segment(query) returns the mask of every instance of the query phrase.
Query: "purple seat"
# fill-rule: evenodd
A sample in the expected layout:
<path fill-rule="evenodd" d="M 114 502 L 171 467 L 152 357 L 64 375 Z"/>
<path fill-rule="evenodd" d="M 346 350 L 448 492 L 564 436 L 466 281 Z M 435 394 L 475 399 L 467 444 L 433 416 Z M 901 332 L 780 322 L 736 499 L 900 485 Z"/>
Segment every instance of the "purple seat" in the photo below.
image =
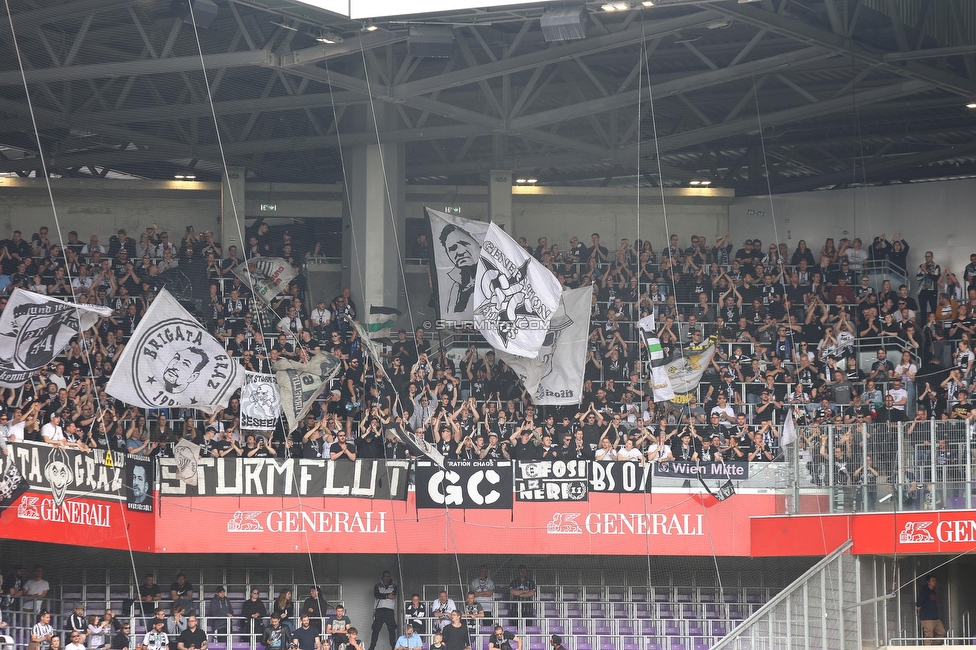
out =
<path fill-rule="evenodd" d="M 504 626 L 503 628 L 505 632 L 510 632 L 515 635 L 519 634 L 518 633 L 518 628 L 515 626 Z"/>
<path fill-rule="evenodd" d="M 593 650 L 592 644 L 586 641 L 581 641 L 576 644 L 577 650 Z"/>
<path fill-rule="evenodd" d="M 700 594 L 698 600 L 702 603 L 712 603 L 716 602 L 716 592 L 709 592 L 705 591 Z"/>
<path fill-rule="evenodd" d="M 571 619 L 580 619 L 584 618 L 582 610 L 571 609 L 567 611 L 567 617 Z"/>
<path fill-rule="evenodd" d="M 694 643 L 694 650 L 708 650 L 709 644 L 700 639 L 696 639 Z"/>
<path fill-rule="evenodd" d="M 595 634 L 600 636 L 609 635 L 613 632 L 610 627 L 606 625 L 602 625 L 598 624 L 595 629 Z"/>
<path fill-rule="evenodd" d="M 590 611 L 590 616 L 593 618 L 606 618 L 606 611 L 602 604 L 591 606 Z"/>
<path fill-rule="evenodd" d="M 601 599 L 601 594 L 594 592 L 590 591 L 585 594 L 585 600 L 588 602 L 599 602 Z"/>
<path fill-rule="evenodd" d="M 638 604 L 636 610 L 636 618 L 652 618 L 652 613 L 649 606 L 645 604 Z"/>
<path fill-rule="evenodd" d="M 669 623 L 665 625 L 664 631 L 665 635 L 670 636 L 676 636 L 680 635 L 680 630 L 678 626 Z"/>
<path fill-rule="evenodd" d="M 648 641 L 646 645 L 645 650 L 662 650 L 661 644 L 656 641 Z"/>
<path fill-rule="evenodd" d="M 635 592 L 631 594 L 631 602 L 640 603 L 647 602 L 647 594 L 640 592 Z"/>
<path fill-rule="evenodd" d="M 601 639 L 599 646 L 600 650 L 616 650 L 616 645 L 613 640 L 607 639 Z"/>
<path fill-rule="evenodd" d="M 654 596 L 654 602 L 668 602 L 670 599 L 670 595 L 663 592 L 656 592 Z"/>
<path fill-rule="evenodd" d="M 579 594 L 570 592 L 563 594 L 563 601 L 579 601 Z"/>
<path fill-rule="evenodd" d="M 529 650 L 545 650 L 545 644 L 538 642 L 533 641 L 528 644 Z"/>
<path fill-rule="evenodd" d="M 711 628 L 711 632 L 713 636 L 724 637 L 727 633 L 727 629 L 723 623 L 719 622 L 713 622 Z"/>
<path fill-rule="evenodd" d="M 227 644 L 223 643 L 213 642 L 215 643 L 209 643 L 208 646 L 211 650 L 226 650 L 226 645 Z"/>
<path fill-rule="evenodd" d="M 747 603 L 761 603 L 763 598 L 758 594 L 748 594 L 746 600 Z"/>
<path fill-rule="evenodd" d="M 654 621 L 650 620 L 643 620 L 641 626 L 641 634 L 645 636 L 649 636 L 656 635 L 657 631 L 657 627 Z"/>
<path fill-rule="evenodd" d="M 525 627 L 525 635 L 538 635 L 542 634 L 541 626 L 537 625 L 530 625 Z"/>
<path fill-rule="evenodd" d="M 686 650 L 686 646 L 683 642 L 676 639 L 673 639 L 670 646 L 671 650 Z"/>
<path fill-rule="evenodd" d="M 699 623 L 691 623 L 689 626 L 689 636 L 696 637 L 700 637 L 704 636 L 704 632 L 703 627 L 701 627 Z"/>
<path fill-rule="evenodd" d="M 695 605 L 691 604 L 683 604 L 681 610 L 682 614 L 682 618 L 689 619 L 695 619 L 699 618 L 698 609 Z"/>
<path fill-rule="evenodd" d="M 574 621 L 572 627 L 571 631 L 573 635 L 587 635 L 588 633 L 587 628 L 581 623 Z"/>
<path fill-rule="evenodd" d="M 621 602 L 625 599 L 623 593 L 619 592 L 609 592 L 607 597 L 608 602 Z"/>
<path fill-rule="evenodd" d="M 692 602 L 692 598 L 690 594 L 678 594 L 676 598 L 676 602 L 682 603 L 687 602 Z"/>
<path fill-rule="evenodd" d="M 630 617 L 629 609 L 625 605 L 621 604 L 615 604 L 612 612 L 613 618 L 623 618 L 625 619 Z"/>
<path fill-rule="evenodd" d="M 659 612 L 659 617 L 663 619 L 671 619 L 675 618 L 675 613 L 671 605 L 661 605 Z"/>
<path fill-rule="evenodd" d="M 634 626 L 621 624 L 619 628 L 619 634 L 624 637 L 633 636 L 635 635 Z"/>
<path fill-rule="evenodd" d="M 738 594 L 728 594 L 728 593 L 724 595 L 723 600 L 726 603 L 735 603 L 739 602 Z"/>
<path fill-rule="evenodd" d="M 565 627 L 560 623 L 549 623 L 549 630 L 550 634 L 554 634 L 563 635 L 565 632 Z"/>
<path fill-rule="evenodd" d="M 639 648 L 638 644 L 634 643 L 624 643 L 623 646 L 623 650 L 639 650 Z"/>

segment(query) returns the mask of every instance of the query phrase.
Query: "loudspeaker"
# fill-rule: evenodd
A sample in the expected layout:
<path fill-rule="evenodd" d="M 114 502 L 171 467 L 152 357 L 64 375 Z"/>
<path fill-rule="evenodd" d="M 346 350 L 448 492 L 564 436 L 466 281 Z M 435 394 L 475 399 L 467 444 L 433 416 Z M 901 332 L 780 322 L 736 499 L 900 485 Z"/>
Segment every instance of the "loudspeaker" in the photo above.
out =
<path fill-rule="evenodd" d="M 409 27 L 408 55 L 416 57 L 451 58 L 453 51 L 453 43 L 454 35 L 452 26 L 427 25 Z"/>
<path fill-rule="evenodd" d="M 211 0 L 173 0 L 170 9 L 171 14 L 188 24 L 192 23 L 194 17 L 198 28 L 208 28 L 214 21 L 217 16 L 218 10 L 216 3 Z M 192 19 L 189 3 L 192 2 Z"/>
<path fill-rule="evenodd" d="M 575 40 L 585 38 L 585 31 L 588 18 L 588 13 L 585 7 L 575 7 L 562 9 L 547 11 L 540 16 L 540 24 L 545 41 L 550 42 L 556 41 Z"/>

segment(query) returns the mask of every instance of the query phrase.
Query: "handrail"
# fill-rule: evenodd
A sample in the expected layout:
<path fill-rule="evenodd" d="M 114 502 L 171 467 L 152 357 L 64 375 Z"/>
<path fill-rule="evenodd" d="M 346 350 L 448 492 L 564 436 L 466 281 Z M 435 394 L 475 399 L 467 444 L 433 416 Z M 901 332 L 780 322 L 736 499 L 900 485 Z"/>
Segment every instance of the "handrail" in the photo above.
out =
<path fill-rule="evenodd" d="M 841 556 L 851 549 L 853 545 L 853 540 L 849 539 L 806 571 L 789 586 L 774 596 L 726 636 L 711 648 L 711 650 L 720 650 L 727 647 L 747 630 L 750 622 L 762 618 L 774 608 L 787 599 L 811 577 L 825 568 L 837 558 Z"/>

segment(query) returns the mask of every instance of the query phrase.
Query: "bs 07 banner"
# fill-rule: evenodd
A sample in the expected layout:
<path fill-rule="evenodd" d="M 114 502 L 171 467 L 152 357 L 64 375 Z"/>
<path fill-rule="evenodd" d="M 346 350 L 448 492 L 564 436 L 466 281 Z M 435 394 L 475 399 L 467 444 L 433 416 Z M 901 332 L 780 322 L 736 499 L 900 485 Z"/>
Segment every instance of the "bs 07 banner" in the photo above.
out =
<path fill-rule="evenodd" d="M 416 471 L 416 490 L 417 508 L 433 508 L 442 509 L 446 507 L 478 509 L 510 509 L 513 504 L 513 470 L 511 461 L 468 461 L 446 460 L 444 470 L 429 461 L 418 461 Z"/>

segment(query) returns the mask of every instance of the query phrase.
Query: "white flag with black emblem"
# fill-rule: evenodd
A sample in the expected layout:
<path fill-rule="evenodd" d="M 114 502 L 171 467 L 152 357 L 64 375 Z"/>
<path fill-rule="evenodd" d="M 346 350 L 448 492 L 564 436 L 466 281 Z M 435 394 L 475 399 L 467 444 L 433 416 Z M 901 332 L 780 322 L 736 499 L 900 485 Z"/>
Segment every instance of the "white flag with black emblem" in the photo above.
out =
<path fill-rule="evenodd" d="M 225 408 L 231 396 L 242 385 L 243 369 L 238 362 L 229 356 L 221 343 L 215 338 L 166 290 L 162 289 L 143 317 L 126 346 L 106 387 L 110 395 L 126 403 L 144 408 L 190 408 L 209 413 Z"/>
<path fill-rule="evenodd" d="M 282 359 L 277 361 L 274 365 L 282 406 L 291 432 L 298 428 L 314 401 L 341 369 L 341 361 L 335 356 L 329 353 L 320 352 L 306 363 Z"/>
<path fill-rule="evenodd" d="M 550 321 L 558 306 L 562 288 L 554 275 L 496 224 L 491 223 L 481 249 L 474 291 L 474 325 L 495 349 L 521 357 L 536 358 L 546 338 Z"/>
<path fill-rule="evenodd" d="M 268 304 L 280 293 L 285 289 L 290 281 L 297 276 L 298 272 L 288 261 L 282 258 L 273 258 L 255 257 L 235 267 L 232 271 L 244 284 L 248 286 L 254 295 Z"/>
<path fill-rule="evenodd" d="M 591 308 L 592 286 L 563 291 L 557 310 L 550 321 L 549 329 L 538 355 L 535 359 L 527 359 L 499 350 L 497 355 L 519 375 L 527 392 L 533 397 L 533 402 L 538 405 L 562 405 L 579 404 L 582 397 Z"/>
<path fill-rule="evenodd" d="M 244 382 L 241 392 L 240 423 L 242 429 L 273 430 L 279 418 L 281 409 L 281 400 L 276 376 L 272 374 L 260 373 L 245 371 Z"/>
<path fill-rule="evenodd" d="M 14 388 L 21 386 L 39 370 L 47 365 L 69 345 L 71 338 L 95 325 L 100 318 L 111 316 L 112 312 L 108 307 L 83 306 L 20 289 L 15 289 L 0 317 L 0 386 Z"/>
<path fill-rule="evenodd" d="M 445 320 L 462 321 L 471 321 L 473 317 L 473 296 L 479 255 L 489 224 L 485 222 L 466 219 L 427 208 L 431 237 L 431 279 L 438 299 L 440 318 Z"/>
<path fill-rule="evenodd" d="M 200 446 L 184 438 L 179 440 L 173 448 L 174 457 L 176 461 L 177 469 L 177 473 L 176 477 L 187 485 L 196 486 L 198 483 L 198 471 Z"/>

